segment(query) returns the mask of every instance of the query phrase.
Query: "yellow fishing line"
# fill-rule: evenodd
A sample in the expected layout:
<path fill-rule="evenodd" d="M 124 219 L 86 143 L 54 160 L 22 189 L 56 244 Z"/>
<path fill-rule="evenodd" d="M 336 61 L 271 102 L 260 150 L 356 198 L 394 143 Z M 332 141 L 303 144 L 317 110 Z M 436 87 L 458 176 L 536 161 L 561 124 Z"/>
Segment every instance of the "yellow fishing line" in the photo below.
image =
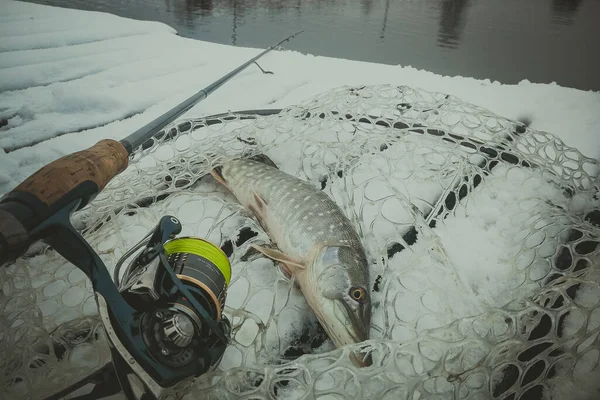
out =
<path fill-rule="evenodd" d="M 168 255 L 175 253 L 190 253 L 207 259 L 217 266 L 225 278 L 227 287 L 229 285 L 231 276 L 231 267 L 228 259 L 224 252 L 217 246 L 209 242 L 199 238 L 179 238 L 165 243 L 164 247 L 167 254 Z"/>

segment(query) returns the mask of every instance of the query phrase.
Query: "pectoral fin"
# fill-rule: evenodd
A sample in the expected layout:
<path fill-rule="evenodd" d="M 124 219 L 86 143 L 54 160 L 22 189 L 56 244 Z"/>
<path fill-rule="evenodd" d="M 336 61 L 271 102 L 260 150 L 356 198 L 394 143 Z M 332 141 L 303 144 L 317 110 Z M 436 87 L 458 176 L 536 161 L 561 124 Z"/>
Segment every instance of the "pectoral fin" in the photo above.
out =
<path fill-rule="evenodd" d="M 263 254 L 267 257 L 271 259 L 279 262 L 283 265 L 285 270 L 291 275 L 297 270 L 303 270 L 307 267 L 303 262 L 295 259 L 287 255 L 276 249 L 271 249 L 263 247 L 253 244 L 252 247 Z"/>
<path fill-rule="evenodd" d="M 244 262 L 253 261 L 258 258 L 262 256 L 263 253 L 257 250 L 255 247 L 260 247 L 258 246 L 253 247 L 254 246 L 249 246 L 245 253 L 240 257 L 240 260 Z M 277 248 L 274 244 L 270 244 L 266 243 L 261 246 L 262 248 L 275 249 Z"/>

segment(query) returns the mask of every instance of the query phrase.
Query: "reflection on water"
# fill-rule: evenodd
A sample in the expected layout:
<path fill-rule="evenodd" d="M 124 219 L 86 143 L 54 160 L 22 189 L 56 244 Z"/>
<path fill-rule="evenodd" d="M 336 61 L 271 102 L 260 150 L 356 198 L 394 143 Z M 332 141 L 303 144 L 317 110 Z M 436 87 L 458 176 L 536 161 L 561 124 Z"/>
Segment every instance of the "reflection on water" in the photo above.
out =
<path fill-rule="evenodd" d="M 456 48 L 459 43 L 461 34 L 464 28 L 465 20 L 465 13 L 469 6 L 470 0 L 442 0 L 440 22 L 438 37 L 438 43 L 441 47 Z"/>
<path fill-rule="evenodd" d="M 129 18 L 160 21 L 172 26 L 182 36 L 231 45 L 264 48 L 293 32 L 303 29 L 304 33 L 285 46 L 304 53 L 380 63 L 407 65 L 445 75 L 458 75 L 495 80 L 506 83 L 517 83 L 524 79 L 536 82 L 556 82 L 562 85 L 583 89 L 600 90 L 600 25 L 596 21 L 600 15 L 600 0 L 285 0 L 29 0 L 38 3 L 112 13 Z"/>
<path fill-rule="evenodd" d="M 380 39 L 384 39 L 385 37 L 385 31 L 387 23 L 390 0 L 386 0 L 385 10 L 384 12 L 384 16 L 381 33 L 380 35 Z"/>
<path fill-rule="evenodd" d="M 235 45 L 237 44 L 237 36 L 238 18 L 239 20 L 237 2 L 238 1 L 234 0 L 233 11 L 233 21 L 232 34 L 231 36 L 232 40 L 232 44 Z"/>
<path fill-rule="evenodd" d="M 366 15 L 370 14 L 371 11 L 373 7 L 373 0 L 361 0 L 362 8 L 362 12 Z"/>
<path fill-rule="evenodd" d="M 582 0 L 552 0 L 552 7 L 553 19 L 556 23 L 567 25 L 572 23 L 579 7 L 580 7 Z"/>
<path fill-rule="evenodd" d="M 193 28 L 197 17 L 210 17 L 213 9 L 213 0 L 187 0 L 183 1 L 177 0 L 164 0 L 165 7 L 167 12 L 171 12 L 176 18 L 179 24 L 184 25 L 189 28 Z"/>

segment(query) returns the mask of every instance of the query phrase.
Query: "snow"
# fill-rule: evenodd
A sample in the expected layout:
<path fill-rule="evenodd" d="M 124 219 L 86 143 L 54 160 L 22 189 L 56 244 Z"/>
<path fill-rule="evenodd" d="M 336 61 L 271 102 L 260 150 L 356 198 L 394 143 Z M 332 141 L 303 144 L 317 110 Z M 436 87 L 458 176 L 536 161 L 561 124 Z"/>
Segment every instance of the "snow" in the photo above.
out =
<path fill-rule="evenodd" d="M 507 179 L 507 171 L 505 167 L 497 167 L 489 179 L 487 189 L 477 190 L 469 196 L 470 201 L 467 208 L 457 210 L 453 218 L 448 219 L 436 230 L 453 264 L 458 267 L 461 280 L 469 290 L 473 292 L 479 302 L 491 307 L 501 307 L 515 297 L 514 289 L 520 286 L 520 290 L 531 291 L 531 285 L 521 286 L 525 281 L 535 281 L 545 277 L 551 266 L 545 259 L 542 267 L 547 267 L 536 276 L 527 276 L 526 269 L 530 274 L 535 271 L 528 257 L 513 252 L 521 250 L 520 243 L 516 240 L 523 231 L 527 231 L 531 224 L 530 220 L 521 216 L 534 216 L 533 209 L 540 209 L 549 198 L 556 205 L 567 207 L 568 200 L 561 191 L 525 169 L 511 169 Z M 545 246 L 553 250 L 547 256 L 553 254 L 558 245 L 557 240 L 546 233 L 546 226 L 542 224 L 543 228 L 528 236 L 524 242 L 526 249 Z M 483 259 L 486 265 L 482 266 Z"/>
<path fill-rule="evenodd" d="M 0 193 L 6 192 L 43 165 L 65 154 L 91 146 L 101 138 L 122 138 L 258 53 L 261 49 L 241 48 L 182 38 L 171 28 L 161 23 L 131 20 L 104 13 L 71 10 L 13 1 L 2 0 L 0 26 L 2 34 L 0 65 L 0 118 L 8 124 L 0 130 L 0 147 L 11 152 L 0 156 Z M 576 147 L 585 155 L 596 158 L 600 156 L 600 144 L 596 138 L 600 123 L 600 93 L 561 87 L 555 84 L 537 84 L 525 80 L 517 85 L 504 85 L 500 83 L 463 77 L 442 76 L 405 66 L 394 66 L 307 55 L 292 51 L 279 51 L 268 54 L 260 64 L 275 75 L 264 75 L 256 67 L 250 67 L 187 113 L 186 117 L 208 115 L 229 110 L 265 108 L 278 108 L 297 103 L 325 90 L 347 84 L 353 85 L 387 83 L 413 86 L 454 95 L 511 119 L 526 117 L 532 120 L 532 128 L 556 133 L 569 145 Z M 293 41 L 285 46 L 293 48 Z"/>
<path fill-rule="evenodd" d="M 0 155 L 0 194 L 7 192 L 40 167 L 61 156 L 90 146 L 102 138 L 121 139 L 261 51 L 186 39 L 162 23 L 129 20 L 108 14 L 63 9 L 12 1 L 1 0 L 0 31 L 0 121 L 0 146 L 8 152 Z M 389 275 L 375 299 L 392 307 L 381 307 L 373 314 L 373 338 L 388 334 L 393 340 L 411 340 L 427 329 L 438 327 L 462 317 L 474 316 L 490 307 L 499 307 L 537 286 L 549 265 L 536 261 L 529 250 L 535 246 L 538 256 L 550 256 L 557 247 L 557 239 L 541 216 L 538 220 L 521 217 L 541 208 L 549 201 L 573 212 L 591 206 L 588 198 L 567 199 L 564 193 L 532 171 L 497 166 L 486 180 L 487 184 L 473 191 L 468 204 L 432 230 L 422 222 L 417 243 L 389 260 Z M 589 157 L 600 158 L 600 93 L 524 81 L 515 86 L 463 77 L 440 76 L 406 66 L 393 66 L 307 55 L 288 50 L 272 52 L 259 63 L 276 74 L 267 76 L 252 66 L 189 111 L 185 117 L 198 117 L 231 110 L 286 107 L 340 85 L 396 84 L 448 93 L 509 118 L 530 118 L 534 129 L 550 131 Z M 431 211 L 443 188 L 452 186 L 465 175 L 465 166 L 457 162 L 448 168 L 453 151 L 421 138 L 414 141 L 408 138 L 389 151 L 409 157 L 364 156 L 346 176 L 328 183 L 326 191 L 340 204 L 352 204 L 362 227 L 368 227 L 365 241 L 372 259 L 377 259 L 375 252 L 399 234 L 398 227 L 408 227 Z M 254 355 L 251 348 L 261 334 L 271 355 L 279 354 L 300 328 L 313 323 L 303 297 L 287 282 L 271 261 L 261 258 L 237 265 L 228 294 L 226 312 L 231 312 L 237 342 L 249 352 L 229 347 L 220 369 L 237 367 Z M 226 205 L 235 200 L 210 178 L 189 193 L 178 193 L 151 209 L 139 210 L 135 216 L 120 215 L 103 232 L 107 239 L 100 242 L 97 249 L 109 267 L 120 254 L 112 254 L 113 247 L 130 248 L 155 224 L 157 215 L 172 214 L 184 222 L 182 235 L 197 235 L 218 243 L 236 234 L 236 227 L 253 223 Z M 378 141 L 373 132 L 349 136 L 342 125 L 330 137 L 315 129 L 286 142 L 287 148 L 270 156 L 282 170 L 312 179 L 332 172 L 301 163 L 317 153 L 327 166 L 335 165 L 348 143 L 363 140 L 370 145 Z M 52 325 L 78 317 L 76 306 L 84 304 L 84 315 L 96 313 L 87 282 L 77 270 L 67 269 L 54 273 L 35 274 L 32 284 L 50 299 L 38 299 L 44 322 Z M 190 145 L 183 136 L 156 156 L 167 158 Z M 580 298 L 587 307 L 597 303 L 597 288 L 582 288 Z M 50 271 L 58 264 L 47 254 L 37 258 Z M 277 132 L 257 138 L 263 145 L 278 140 Z M 564 325 L 572 331 L 580 322 L 575 314 Z M 542 236 L 526 229 L 534 224 L 540 224 Z M 277 321 L 260 333 L 260 325 L 272 318 Z M 85 361 L 85 351 L 73 357 Z M 325 342 L 320 349 L 329 350 L 332 344 Z M 381 272 L 376 263 L 370 275 Z M 596 359 L 596 353 L 590 354 L 588 364 Z M 598 312 L 590 322 L 598 325 Z M 126 172 L 131 178 L 137 173 L 135 169 Z M 210 230 L 221 220 L 220 230 Z M 136 168 L 152 168 L 142 162 Z M 269 240 L 260 233 L 256 240 Z"/>

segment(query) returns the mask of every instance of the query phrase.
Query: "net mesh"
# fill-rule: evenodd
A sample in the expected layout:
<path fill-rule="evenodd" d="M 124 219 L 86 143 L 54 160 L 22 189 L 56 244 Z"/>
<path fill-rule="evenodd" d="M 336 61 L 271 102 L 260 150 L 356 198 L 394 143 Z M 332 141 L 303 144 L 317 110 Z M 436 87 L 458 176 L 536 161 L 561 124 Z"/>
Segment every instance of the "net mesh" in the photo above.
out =
<path fill-rule="evenodd" d="M 73 216 L 74 222 L 111 271 L 119 257 L 153 228 L 164 213 L 176 216 L 183 224 L 182 235 L 198 235 L 219 244 L 230 257 L 233 271 L 225 312 L 233 324 L 232 340 L 218 369 L 197 379 L 179 394 L 188 398 L 243 399 L 374 398 L 382 399 L 545 398 L 598 398 L 600 311 L 598 162 L 569 147 L 553 134 L 537 131 L 452 96 L 401 86 L 340 87 L 274 114 L 236 113 L 179 122 L 132 154 L 128 170 L 115 178 L 90 206 Z M 371 340 L 335 350 L 297 288 L 269 259 L 245 256 L 250 244 L 269 243 L 269 238 L 249 213 L 207 173 L 211 168 L 231 158 L 265 153 L 284 171 L 313 184 L 337 202 L 352 221 L 364 243 L 370 263 L 373 305 Z M 43 398 L 84 378 L 111 361 L 90 284 L 84 274 L 48 249 L 38 245 L 10 267 L 1 269 L 0 376 L 5 398 Z M 358 348 L 371 352 L 374 366 L 359 369 L 351 363 L 348 354 Z"/>

